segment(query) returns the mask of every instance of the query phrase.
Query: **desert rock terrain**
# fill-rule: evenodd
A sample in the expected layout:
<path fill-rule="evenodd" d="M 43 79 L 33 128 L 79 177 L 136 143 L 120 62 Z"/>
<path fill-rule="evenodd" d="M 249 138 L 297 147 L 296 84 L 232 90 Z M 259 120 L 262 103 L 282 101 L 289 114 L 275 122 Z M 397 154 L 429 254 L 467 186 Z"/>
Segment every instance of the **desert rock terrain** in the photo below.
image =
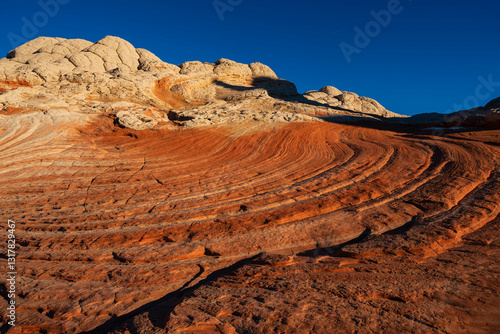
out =
<path fill-rule="evenodd" d="M 445 118 L 434 115 L 406 117 L 387 110 L 375 100 L 329 86 L 299 95 L 293 83 L 279 78 L 269 67 L 261 63 L 241 64 L 224 58 L 212 63 L 192 61 L 177 65 L 167 64 L 147 50 L 137 49 L 122 39 L 109 36 L 97 42 L 40 37 L 10 52 L 0 63 L 0 221 L 16 220 L 17 264 L 17 326 L 12 328 L 6 324 L 7 290 L 4 280 L 0 284 L 1 331 L 9 333 L 373 333 L 492 333 L 500 328 L 500 140 L 498 100 L 476 109 Z M 1 255 L 0 266 L 6 268 L 6 255 Z M 428 129 L 432 126 L 444 127 L 438 132 Z"/>

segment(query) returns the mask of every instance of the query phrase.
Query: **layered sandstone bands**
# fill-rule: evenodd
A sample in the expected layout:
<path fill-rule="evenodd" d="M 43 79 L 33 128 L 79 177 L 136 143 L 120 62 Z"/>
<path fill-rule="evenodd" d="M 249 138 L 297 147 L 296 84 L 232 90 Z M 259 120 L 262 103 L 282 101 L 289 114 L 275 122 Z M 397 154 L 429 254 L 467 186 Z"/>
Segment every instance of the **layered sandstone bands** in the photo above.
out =
<path fill-rule="evenodd" d="M 239 328 L 284 329 L 297 325 L 292 319 L 304 303 L 323 310 L 325 296 L 318 290 L 315 300 L 300 286 L 311 280 L 335 285 L 337 274 L 350 283 L 347 287 L 352 302 L 363 303 L 359 298 L 377 299 L 378 294 L 387 294 L 386 287 L 376 285 L 372 290 L 361 284 L 381 269 L 374 262 L 400 272 L 391 296 L 382 298 L 388 313 L 409 328 L 420 331 L 428 328 L 401 315 L 399 305 L 411 293 L 414 277 L 405 275 L 406 270 L 418 271 L 424 268 L 440 268 L 439 261 L 468 247 L 467 252 L 479 255 L 486 246 L 489 261 L 495 262 L 498 244 L 494 231 L 498 218 L 499 187 L 496 146 L 453 136 L 438 139 L 421 136 L 405 139 L 399 133 L 324 123 L 299 123 L 259 130 L 241 135 L 235 129 L 221 128 L 157 132 L 121 130 L 104 121 L 84 128 L 76 127 L 64 136 L 45 138 L 54 128 L 34 130 L 26 140 L 23 122 L 2 145 L 2 169 L 3 219 L 14 217 L 23 224 L 16 234 L 21 245 L 20 308 L 21 324 L 34 331 L 77 332 L 91 329 L 108 321 L 114 326 L 113 317 L 132 313 L 145 328 L 165 327 L 171 330 L 205 328 L 239 332 Z M 225 275 L 196 292 L 193 300 L 187 294 L 174 311 L 156 312 L 172 304 L 171 300 L 160 305 L 154 302 L 184 286 L 202 281 L 210 274 L 263 252 L 286 255 L 271 261 L 291 263 L 282 267 L 280 276 L 265 262 L 247 263 L 232 275 L 242 280 L 238 288 L 223 284 L 224 290 L 217 290 Z M 257 312 L 259 320 L 266 317 L 266 309 L 224 304 L 232 313 L 207 311 L 212 299 L 229 295 L 236 304 L 249 283 L 259 285 L 264 274 L 268 287 L 245 296 L 281 304 L 284 297 L 294 312 L 273 311 L 276 322 L 287 322 L 279 326 L 272 322 L 258 326 L 253 314 Z M 433 295 L 456 280 L 446 270 L 437 286 L 422 272 L 419 279 L 429 279 L 430 287 L 421 286 L 417 295 Z M 476 310 L 481 317 L 489 319 L 497 299 L 487 293 L 487 308 Z M 465 311 L 437 295 L 432 301 L 462 316 Z M 480 246 L 463 245 L 473 231 L 486 235 Z M 469 265 L 462 259 L 449 268 L 458 278 Z M 472 138 L 498 142 L 498 131 L 485 134 L 472 133 Z M 282 276 L 296 285 L 294 294 L 280 288 Z M 154 304 L 143 311 L 154 316 L 136 316 L 133 312 L 149 302 Z M 472 290 L 462 283 L 466 293 L 457 299 L 484 291 L 477 287 Z M 409 310 L 428 300 L 414 297 L 415 303 L 405 306 Z M 489 263 L 477 271 L 495 276 Z M 359 241 L 341 248 L 335 246 L 362 236 Z M 347 314 L 331 307 L 324 315 L 329 320 L 331 313 Z M 479 282 L 483 289 L 492 289 L 491 281 Z M 304 270 L 303 283 L 295 275 Z M 425 318 L 438 329 L 441 323 Z M 349 321 L 341 325 L 350 328 L 355 325 Z M 283 292 L 278 299 L 274 290 Z M 423 318 L 431 316 L 421 310 Z"/>
<path fill-rule="evenodd" d="M 499 327 L 499 264 L 500 130 L 472 128 L 467 131 L 449 131 L 436 135 L 410 126 L 372 123 L 339 124 L 311 116 L 332 113 L 351 115 L 352 111 L 333 108 L 338 91 L 331 87 L 297 97 L 290 84 L 280 80 L 263 65 L 245 65 L 223 60 L 211 65 L 192 61 L 178 67 L 179 73 L 165 74 L 176 69 L 143 51 L 110 42 L 96 43 L 114 49 L 118 59 L 106 48 L 89 82 L 54 81 L 34 82 L 24 70 L 24 78 L 5 78 L 0 95 L 5 107 L 0 118 L 0 162 L 1 220 L 14 219 L 17 223 L 18 259 L 18 332 L 41 333 L 164 333 L 241 332 L 330 333 L 333 327 L 338 331 L 381 332 L 490 332 Z M 9 55 L 10 59 L 44 53 L 74 55 L 80 44 L 91 53 L 104 48 L 95 44 L 51 39 L 43 51 L 26 48 Z M 130 90 L 112 87 L 130 74 Z M 87 54 L 73 58 L 71 73 L 81 71 L 73 64 L 93 57 Z M 0 308 L 6 309 L 7 301 L 3 284 Z M 125 53 L 134 55 L 135 61 L 118 61 Z"/>

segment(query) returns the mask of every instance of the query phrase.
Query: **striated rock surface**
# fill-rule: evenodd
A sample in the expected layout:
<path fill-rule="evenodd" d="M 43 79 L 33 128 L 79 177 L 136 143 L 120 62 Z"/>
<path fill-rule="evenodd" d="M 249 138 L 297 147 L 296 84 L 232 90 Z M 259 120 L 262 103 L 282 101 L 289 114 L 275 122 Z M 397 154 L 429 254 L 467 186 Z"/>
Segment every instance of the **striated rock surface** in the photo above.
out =
<path fill-rule="evenodd" d="M 17 264 L 17 327 L 7 326 L 7 285 L 0 281 L 1 330 L 10 333 L 323 333 L 341 332 L 492 333 L 500 327 L 500 132 L 493 122 L 475 123 L 475 127 L 431 133 L 408 118 L 390 117 L 376 101 L 328 86 L 299 96 L 293 83 L 279 79 L 269 67 L 259 63 L 246 65 L 225 59 L 212 63 L 186 62 L 177 66 L 165 63 L 145 49 L 135 49 L 122 39 L 107 37 L 97 43 L 42 37 L 17 48 L 0 61 L 0 165 L 0 221 L 16 220 Z M 496 101 L 469 113 L 497 115 Z M 343 116 L 357 119 L 356 123 L 342 124 Z M 0 266 L 6 268 L 6 255 L 1 255 Z"/>

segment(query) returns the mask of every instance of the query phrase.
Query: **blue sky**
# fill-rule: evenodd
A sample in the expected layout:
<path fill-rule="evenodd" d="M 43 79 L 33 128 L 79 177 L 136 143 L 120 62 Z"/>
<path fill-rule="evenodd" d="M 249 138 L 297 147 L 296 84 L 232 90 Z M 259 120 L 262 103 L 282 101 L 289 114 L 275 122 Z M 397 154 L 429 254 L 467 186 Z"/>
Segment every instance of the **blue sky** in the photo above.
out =
<path fill-rule="evenodd" d="M 459 1 L 401 0 L 300 1 L 264 0 L 186 0 L 179 1 L 82 0 L 25 0 L 3 2 L 2 7 L 3 16 L 0 32 L 0 56 L 4 55 L 15 46 L 11 42 L 16 39 L 43 36 L 86 39 L 95 42 L 107 35 L 119 36 L 131 42 L 134 46 L 148 49 L 167 62 L 177 64 L 190 60 L 214 62 L 221 57 L 245 63 L 259 61 L 270 66 L 280 77 L 294 82 L 300 92 L 319 89 L 324 86 L 330 85 L 376 99 L 390 110 L 409 115 L 424 112 L 449 112 L 466 107 L 481 105 L 500 95 L 500 1 L 492 0 Z M 57 1 L 58 11 L 54 16 L 44 15 L 43 5 Z M 376 22 L 373 13 L 381 13 L 383 25 Z M 34 25 L 34 32 L 26 28 L 26 21 Z"/>

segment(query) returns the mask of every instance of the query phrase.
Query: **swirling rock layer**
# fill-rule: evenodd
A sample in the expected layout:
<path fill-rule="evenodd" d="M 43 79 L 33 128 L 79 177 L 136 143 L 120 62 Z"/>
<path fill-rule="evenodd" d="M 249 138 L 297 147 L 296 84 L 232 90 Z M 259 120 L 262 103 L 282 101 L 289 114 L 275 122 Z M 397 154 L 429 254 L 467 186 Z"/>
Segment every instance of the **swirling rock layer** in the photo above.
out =
<path fill-rule="evenodd" d="M 186 62 L 177 66 L 163 62 L 147 50 L 134 48 L 129 42 L 109 36 L 96 43 L 58 38 L 38 38 L 12 51 L 0 63 L 0 221 L 16 220 L 17 263 L 16 300 L 17 327 L 10 328 L 7 323 L 8 286 L 0 282 L 2 333 L 234 333 L 429 332 L 491 332 L 500 327 L 499 244 L 498 234 L 500 205 L 498 100 L 475 110 L 449 115 L 385 118 L 395 116 L 373 100 L 329 86 L 299 95 L 293 83 L 278 78 L 268 66 L 258 63 L 247 65 L 222 58 L 214 63 Z M 424 129 L 430 126 L 461 127 L 457 129 Z M 7 268 L 7 257 L 2 253 L 0 267 Z"/>
<path fill-rule="evenodd" d="M 410 128 L 379 129 L 371 127 L 319 122 L 269 123 L 250 121 L 224 126 L 174 130 L 133 130 L 120 127 L 112 115 L 85 115 L 53 110 L 45 113 L 16 111 L 14 115 L 3 115 L 0 141 L 1 221 L 16 220 L 18 248 L 18 326 L 8 332 L 41 333 L 77 333 L 86 331 L 124 333 L 241 333 L 245 332 L 328 333 L 332 331 L 385 332 L 491 332 L 500 326 L 499 268 L 500 130 L 472 131 L 435 136 L 411 132 Z M 4 284 L 0 306 L 5 311 L 7 303 Z"/>

